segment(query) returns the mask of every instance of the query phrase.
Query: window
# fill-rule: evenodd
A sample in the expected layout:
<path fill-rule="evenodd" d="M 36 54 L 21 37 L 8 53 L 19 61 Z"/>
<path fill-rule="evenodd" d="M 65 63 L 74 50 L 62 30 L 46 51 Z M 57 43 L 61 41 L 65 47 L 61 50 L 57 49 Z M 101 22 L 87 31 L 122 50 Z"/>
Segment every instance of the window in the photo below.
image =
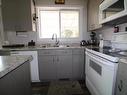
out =
<path fill-rule="evenodd" d="M 60 41 L 80 41 L 82 38 L 82 9 L 81 7 L 70 7 L 72 8 L 68 7 L 39 7 L 37 12 L 38 12 L 38 41 L 51 41 L 51 39 L 53 34 L 57 34 L 57 38 L 58 37 Z"/>

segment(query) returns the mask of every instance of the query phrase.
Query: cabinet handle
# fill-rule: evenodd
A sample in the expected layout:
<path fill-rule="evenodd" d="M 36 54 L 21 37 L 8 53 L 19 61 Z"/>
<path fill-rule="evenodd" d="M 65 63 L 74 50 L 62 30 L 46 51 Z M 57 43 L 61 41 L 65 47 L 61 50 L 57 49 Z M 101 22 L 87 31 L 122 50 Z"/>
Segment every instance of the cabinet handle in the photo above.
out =
<path fill-rule="evenodd" d="M 123 82 L 124 81 L 120 80 L 120 84 L 118 86 L 119 91 L 121 92 L 123 87 Z"/>
<path fill-rule="evenodd" d="M 57 62 L 59 62 L 59 57 L 57 57 Z"/>
<path fill-rule="evenodd" d="M 67 53 L 67 51 L 62 52 L 65 53 Z"/>
<path fill-rule="evenodd" d="M 54 62 L 54 57 L 53 59 L 53 64 Z"/>

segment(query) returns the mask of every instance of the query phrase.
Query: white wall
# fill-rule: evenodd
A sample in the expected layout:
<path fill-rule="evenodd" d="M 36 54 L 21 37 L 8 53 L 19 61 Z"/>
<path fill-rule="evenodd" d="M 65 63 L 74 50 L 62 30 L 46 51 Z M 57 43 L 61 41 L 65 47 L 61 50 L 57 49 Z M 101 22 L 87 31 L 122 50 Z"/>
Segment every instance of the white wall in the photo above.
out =
<path fill-rule="evenodd" d="M 28 45 L 26 44 L 32 40 L 34 40 L 36 43 L 37 39 L 36 41 L 37 37 L 36 39 L 37 35 L 37 32 L 22 32 L 17 34 L 17 33 L 13 31 L 14 32 L 11 31 L 7 32 L 6 36 L 7 34 L 7 40 L 8 40 L 10 44 L 24 44 Z"/>
<path fill-rule="evenodd" d="M 84 6 L 87 1 L 88 0 L 65 0 L 65 4 L 63 5 L 55 5 L 55 0 L 36 0 L 36 5 L 39 6 L 50 6 L 48 5 L 53 6 L 61 6 L 70 5 L 71 6 L 75 5 L 79 5 L 82 6 L 80 5 Z"/>
<path fill-rule="evenodd" d="M 62 6 L 64 7 L 68 6 L 69 7 L 74 6 L 72 7 L 76 6 L 80 6 L 83 7 L 83 18 L 82 18 L 83 20 L 82 27 L 83 25 L 82 29 L 83 33 L 82 35 L 82 39 L 87 40 L 89 39 L 89 33 L 87 31 L 87 0 L 65 0 L 65 4 L 63 5 L 55 5 L 55 0 L 36 0 L 36 6 L 44 6 L 42 7 L 46 6 L 50 7 L 48 6 L 54 6 L 58 7 Z M 37 42 L 37 32 L 32 33 L 34 32 L 27 32 L 22 34 L 27 35 L 27 37 L 21 37 L 17 36 L 15 32 L 10 32 L 12 31 L 6 33 L 7 37 L 6 39 L 12 44 L 19 43 L 23 43 L 27 44 L 30 40 L 33 40 Z"/>

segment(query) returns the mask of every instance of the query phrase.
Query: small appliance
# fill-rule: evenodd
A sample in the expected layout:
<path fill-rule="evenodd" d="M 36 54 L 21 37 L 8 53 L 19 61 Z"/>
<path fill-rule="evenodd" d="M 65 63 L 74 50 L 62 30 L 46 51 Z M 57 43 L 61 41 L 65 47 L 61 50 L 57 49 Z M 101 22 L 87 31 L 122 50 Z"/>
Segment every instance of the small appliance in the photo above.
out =
<path fill-rule="evenodd" d="M 127 16 L 127 0 L 102 0 L 104 1 L 100 4 L 99 9 L 99 23 L 101 24 L 114 20 L 122 17 Z"/>
<path fill-rule="evenodd" d="M 90 40 L 89 41 L 90 45 L 97 45 L 97 41 L 96 34 L 95 32 L 91 32 L 90 35 Z"/>
<path fill-rule="evenodd" d="M 28 46 L 35 46 L 35 43 L 32 39 L 29 43 L 28 41 Z"/>
<path fill-rule="evenodd" d="M 80 43 L 80 46 L 86 46 L 87 44 L 88 43 L 84 40 L 83 39 Z"/>

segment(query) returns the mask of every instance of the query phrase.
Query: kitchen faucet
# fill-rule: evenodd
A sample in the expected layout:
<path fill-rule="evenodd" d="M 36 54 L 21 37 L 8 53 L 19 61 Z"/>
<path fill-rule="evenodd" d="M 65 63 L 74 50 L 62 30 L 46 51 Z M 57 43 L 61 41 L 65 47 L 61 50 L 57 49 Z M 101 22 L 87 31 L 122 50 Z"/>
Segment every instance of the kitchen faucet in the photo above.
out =
<path fill-rule="evenodd" d="M 56 39 L 55 40 L 55 45 L 53 45 L 57 47 L 59 45 L 59 41 L 57 37 L 57 34 L 55 32 L 52 36 L 52 40 Z"/>

